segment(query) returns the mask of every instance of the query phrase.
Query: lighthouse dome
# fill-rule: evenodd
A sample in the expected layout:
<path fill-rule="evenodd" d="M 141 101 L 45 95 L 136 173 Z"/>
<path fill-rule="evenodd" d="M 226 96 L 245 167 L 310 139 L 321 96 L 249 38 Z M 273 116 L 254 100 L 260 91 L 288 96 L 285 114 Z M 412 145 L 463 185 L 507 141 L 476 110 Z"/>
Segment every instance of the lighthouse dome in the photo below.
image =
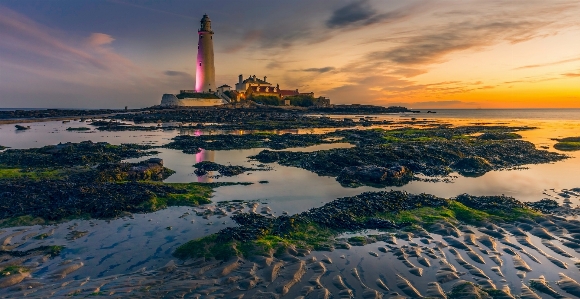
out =
<path fill-rule="evenodd" d="M 201 24 L 200 30 L 198 31 L 204 31 L 211 32 L 211 21 L 208 15 L 206 14 L 205 13 L 200 22 Z"/>

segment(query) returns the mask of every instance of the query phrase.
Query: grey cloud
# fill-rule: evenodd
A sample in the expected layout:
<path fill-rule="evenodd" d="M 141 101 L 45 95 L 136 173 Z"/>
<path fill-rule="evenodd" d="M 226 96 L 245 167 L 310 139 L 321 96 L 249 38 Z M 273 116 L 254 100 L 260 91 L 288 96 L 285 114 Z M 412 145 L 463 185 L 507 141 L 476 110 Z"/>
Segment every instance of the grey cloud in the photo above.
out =
<path fill-rule="evenodd" d="M 250 46 L 254 43 L 259 40 L 262 34 L 262 30 L 250 30 L 244 34 L 241 40 L 230 41 L 228 46 L 226 46 L 225 51 L 225 53 L 232 54 L 244 49 Z M 228 42 L 227 39 L 226 42 Z"/>
<path fill-rule="evenodd" d="M 413 7 L 406 7 L 386 13 L 381 13 L 370 5 L 368 0 L 359 0 L 336 9 L 326 23 L 326 27 L 334 29 L 337 28 L 352 27 L 365 26 L 386 21 L 400 19 L 407 16 L 413 9 Z"/>
<path fill-rule="evenodd" d="M 170 76 L 186 76 L 190 77 L 191 75 L 187 73 L 178 71 L 177 71 L 168 70 L 164 72 L 165 75 Z"/>
<path fill-rule="evenodd" d="M 513 41 L 513 37 L 522 35 L 543 26 L 546 22 L 538 21 L 534 23 L 525 21 L 515 22 L 500 22 L 494 21 L 487 23 L 476 23 L 470 22 L 451 23 L 443 28 L 437 28 L 435 33 L 427 31 L 425 34 L 408 38 L 402 45 L 386 51 L 379 51 L 370 53 L 369 59 L 387 60 L 399 64 L 407 65 L 431 63 L 439 62 L 443 57 L 452 52 L 483 47 L 504 40 Z"/>
<path fill-rule="evenodd" d="M 368 61 L 385 61 L 400 65 L 416 65 L 442 62 L 448 54 L 459 51 L 472 50 L 478 50 L 501 42 L 518 43 L 535 38 L 547 36 L 546 32 L 556 32 L 562 28 L 558 22 L 562 18 L 561 13 L 570 7 L 571 3 L 536 2 L 525 4 L 514 2 L 490 2 L 482 3 L 482 8 L 471 13 L 449 15 L 439 14 L 432 15 L 440 19 L 439 26 L 432 26 L 423 28 L 415 33 L 397 39 L 398 45 L 388 49 L 369 53 L 367 57 Z M 502 13 L 493 12 L 501 5 Z M 481 13 L 487 10 L 489 13 Z"/>
<path fill-rule="evenodd" d="M 336 70 L 335 69 L 335 67 L 332 67 L 328 66 L 330 67 L 316 68 L 311 68 L 303 69 L 300 71 L 307 72 L 324 73 L 332 71 Z"/>
<path fill-rule="evenodd" d="M 348 26 L 361 21 L 367 21 L 377 16 L 378 14 L 376 10 L 371 7 L 367 0 L 362 0 L 351 3 L 345 6 L 341 7 L 334 11 L 330 19 L 325 24 L 330 28 L 336 28 Z"/>
<path fill-rule="evenodd" d="M 358 102 L 362 99 L 365 103 L 377 102 L 381 102 L 411 98 L 415 98 L 418 94 L 422 97 L 427 94 L 432 98 L 438 99 L 448 97 L 454 94 L 458 94 L 481 89 L 493 88 L 493 86 L 480 86 L 479 82 L 445 81 L 426 84 L 419 84 L 414 81 L 400 78 L 396 76 L 386 75 L 375 75 L 371 76 L 351 77 L 348 81 L 353 83 L 343 85 L 323 92 L 324 96 L 330 96 L 333 102 L 340 103 Z M 436 103 L 442 107 L 443 105 L 452 106 L 453 102 L 445 101 L 426 102 L 431 104 Z M 465 106 L 463 102 L 459 105 L 457 102 L 458 106 Z M 432 105 L 430 108 L 436 107 Z"/>
<path fill-rule="evenodd" d="M 427 71 L 422 69 L 406 68 L 400 68 L 390 72 L 390 74 L 399 75 L 406 78 L 414 77 L 422 74 L 427 73 Z"/>

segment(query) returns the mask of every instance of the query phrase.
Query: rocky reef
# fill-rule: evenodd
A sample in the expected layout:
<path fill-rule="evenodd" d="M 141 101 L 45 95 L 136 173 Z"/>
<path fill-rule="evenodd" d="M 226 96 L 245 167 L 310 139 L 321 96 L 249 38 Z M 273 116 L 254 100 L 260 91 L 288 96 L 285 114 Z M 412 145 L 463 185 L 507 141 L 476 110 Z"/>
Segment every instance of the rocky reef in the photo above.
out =
<path fill-rule="evenodd" d="M 561 160 L 568 157 L 560 154 L 538 149 L 530 142 L 514 139 L 518 136 L 508 133 L 513 130 L 530 129 L 523 128 L 471 126 L 473 127 L 384 130 L 380 129 L 364 130 L 346 130 L 329 133 L 326 137 L 334 136 L 356 145 L 352 148 L 342 148 L 309 152 L 297 152 L 264 150 L 252 158 L 262 163 L 276 162 L 282 165 L 298 167 L 326 176 L 333 176 L 344 186 L 354 187 L 362 185 L 400 186 L 420 177 L 444 178 L 455 172 L 465 176 L 480 176 L 492 170 L 508 169 L 529 164 L 547 163 Z M 475 136 L 478 132 L 482 135 Z"/>
<path fill-rule="evenodd" d="M 134 144 L 114 145 L 104 142 L 94 143 L 90 141 L 84 141 L 79 143 L 64 143 L 39 148 L 23 149 L 9 149 L 0 153 L 0 166 L 5 167 L 33 168 L 50 167 L 62 167 L 85 166 L 95 165 L 99 163 L 118 162 L 124 159 L 136 158 L 157 153 L 149 150 L 153 147 Z"/>
<path fill-rule="evenodd" d="M 557 142 L 554 146 L 554 148 L 555 148 L 562 151 L 575 151 L 580 150 L 580 137 L 566 137 L 568 138 L 557 139 L 556 138 Z"/>
<path fill-rule="evenodd" d="M 202 203 L 208 203 L 211 192 L 211 185 L 192 184 L 188 185 L 170 185 L 141 182 L 119 182 L 103 183 L 99 182 L 89 183 L 79 181 L 47 180 L 39 181 L 24 179 L 18 180 L 0 180 L 0 217 L 2 226 L 39 224 L 66 219 L 83 217 L 102 218 L 114 218 L 128 213 L 149 212 L 164 208 L 170 205 L 196 205 Z M 181 198 L 184 200 L 173 200 Z"/>
<path fill-rule="evenodd" d="M 563 299 L 565 293 L 576 295 L 580 290 L 580 284 L 570 276 L 578 271 L 565 262 L 576 257 L 570 250 L 580 252 L 578 241 L 568 236 L 580 231 L 580 222 L 539 212 L 537 203 L 524 203 L 507 196 L 474 196 L 465 194 L 449 199 L 423 194 L 415 195 L 397 191 L 385 192 L 368 192 L 352 197 L 338 199 L 321 207 L 291 216 L 269 217 L 256 214 L 237 214 L 232 217 L 239 226 L 225 229 L 216 234 L 184 244 L 175 251 L 175 256 L 186 260 L 176 271 L 196 265 L 201 268 L 208 267 L 211 263 L 225 265 L 216 271 L 224 278 L 241 275 L 236 287 L 218 291 L 233 297 L 242 293 L 256 297 L 307 296 L 321 294 L 325 297 L 335 296 L 347 298 L 494 298 L 540 298 L 540 293 Z M 540 279 L 530 279 L 519 287 L 508 282 L 514 277 L 523 282 L 529 272 L 532 278 L 540 272 Z M 543 275 L 552 273 L 560 270 L 560 280 L 550 285 Z M 377 233 L 343 237 L 344 232 L 359 232 L 365 229 L 378 229 Z M 537 237 L 556 256 L 544 251 L 529 236 Z M 242 275 L 247 264 L 254 267 L 250 275 Z"/>
<path fill-rule="evenodd" d="M 337 199 L 321 207 L 290 216 L 269 217 L 251 213 L 236 214 L 231 218 L 240 226 L 223 229 L 215 235 L 183 245 L 174 254 L 180 258 L 210 256 L 225 258 L 239 254 L 246 255 L 251 254 L 255 248 L 263 245 L 262 240 L 276 240 L 280 244 L 290 244 L 309 249 L 333 248 L 341 245 L 335 241 L 333 237 L 343 232 L 359 231 L 365 229 L 400 229 L 408 226 L 415 232 L 418 225 L 441 233 L 441 228 L 436 223 L 446 224 L 461 222 L 477 225 L 493 222 L 498 223 L 515 221 L 519 219 L 531 219 L 541 216 L 539 212 L 513 198 L 504 196 L 485 196 L 477 197 L 464 194 L 452 199 L 445 199 L 426 194 L 415 195 L 398 191 L 366 192 L 356 196 Z M 246 250 L 239 251 L 245 245 L 234 245 L 237 241 L 247 245 Z M 221 248 L 213 252 L 208 243 Z"/>
<path fill-rule="evenodd" d="M 284 149 L 294 147 L 304 147 L 319 144 L 324 144 L 336 142 L 336 140 L 326 139 L 327 136 L 322 134 L 292 134 L 288 133 L 279 135 L 274 133 L 254 133 L 256 134 L 238 135 L 204 135 L 198 136 L 182 135 L 174 137 L 170 143 L 163 146 L 172 149 L 177 149 L 189 154 L 197 154 L 201 149 L 210 150 L 219 150 L 242 149 L 257 148 Z"/>
<path fill-rule="evenodd" d="M 120 162 L 125 159 L 136 158 L 153 154 L 151 147 L 132 144 L 116 145 L 86 141 L 78 143 L 69 143 L 30 149 L 7 149 L 0 154 L 0 226 L 42 224 L 74 218 L 90 217 L 95 218 L 114 218 L 128 213 L 151 212 L 173 205 L 196 205 L 209 202 L 213 188 L 228 183 L 206 184 L 199 183 L 181 184 L 169 184 L 161 182 L 175 172 L 163 166 L 163 159 L 152 158 L 136 163 Z"/>
<path fill-rule="evenodd" d="M 198 176 L 202 176 L 207 175 L 211 172 L 217 172 L 220 174 L 211 176 L 215 178 L 222 176 L 230 177 L 238 175 L 244 173 L 248 171 L 265 171 L 270 169 L 265 167 L 259 168 L 250 168 L 242 166 L 234 165 L 222 165 L 214 162 L 208 161 L 205 161 L 194 164 L 193 166 L 197 169 L 193 172 Z"/>

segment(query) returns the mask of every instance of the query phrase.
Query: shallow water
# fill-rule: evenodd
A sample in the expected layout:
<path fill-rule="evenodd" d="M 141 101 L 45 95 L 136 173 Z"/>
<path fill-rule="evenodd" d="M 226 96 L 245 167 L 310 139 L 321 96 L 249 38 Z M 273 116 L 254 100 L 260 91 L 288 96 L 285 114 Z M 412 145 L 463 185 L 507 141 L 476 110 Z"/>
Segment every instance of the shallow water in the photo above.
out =
<path fill-rule="evenodd" d="M 194 215 L 178 218 L 187 212 L 193 212 L 189 207 L 173 207 L 166 210 L 108 221 L 100 220 L 78 220 L 47 227 L 27 227 L 29 233 L 36 232 L 41 233 L 55 228 L 55 235 L 42 241 L 31 239 L 21 243 L 18 251 L 41 245 L 66 245 L 62 255 L 48 262 L 34 275 L 40 277 L 49 273 L 64 259 L 80 259 L 86 266 L 73 273 L 73 278 L 97 277 L 130 272 L 143 268 L 152 269 L 162 266 L 172 259 L 171 253 L 179 245 L 187 241 L 213 233 L 233 223 L 228 217 L 211 216 L 208 220 Z M 365 191 L 382 190 L 373 187 L 343 188 L 334 178 L 320 176 L 302 169 L 271 164 L 272 171 L 253 171 L 234 177 L 209 178 L 195 176 L 192 164 L 203 161 L 213 161 L 218 163 L 255 167 L 256 161 L 251 161 L 247 157 L 259 153 L 262 149 L 218 151 L 203 151 L 195 155 L 190 155 L 171 149 L 157 149 L 166 166 L 176 171 L 166 182 L 253 182 L 251 186 L 229 186 L 217 188 L 212 201 L 217 202 L 237 200 L 257 200 L 273 209 L 273 215 L 280 215 L 284 210 L 291 214 L 301 212 L 313 207 L 318 207 L 339 197 L 352 196 Z M 450 197 L 465 193 L 476 195 L 508 195 L 524 201 L 534 201 L 547 197 L 563 201 L 557 194 L 557 190 L 580 187 L 580 153 L 571 152 L 570 159 L 551 164 L 527 165 L 527 169 L 504 171 L 492 171 L 478 178 L 456 177 L 451 183 L 414 181 L 402 187 L 390 187 L 384 189 L 403 190 L 413 193 L 428 193 L 443 197 Z M 178 134 L 216 134 L 217 132 L 189 130 L 161 130 L 149 132 L 69 132 L 65 128 L 87 126 L 87 123 L 53 121 L 23 124 L 32 127 L 26 131 L 16 131 L 13 124 L 0 126 L 0 145 L 16 148 L 39 147 L 60 142 L 105 141 L 113 144 L 132 143 L 162 145 Z M 441 115 L 441 122 L 462 125 L 480 122 L 539 127 L 535 130 L 519 132 L 525 139 L 554 152 L 552 138 L 572 136 L 580 136 L 580 121 L 530 118 L 511 121 L 502 116 L 494 119 L 483 119 L 442 117 L 444 113 L 428 115 L 430 119 Z M 376 275 L 381 268 L 373 268 L 376 258 L 369 255 L 367 246 L 347 251 L 364 270 L 366 275 Z M 292 150 L 312 151 L 338 147 L 348 147 L 350 144 L 326 144 Z M 88 235 L 72 241 L 65 240 L 71 230 L 88 231 Z M 391 115 L 376 117 L 397 121 L 409 121 L 409 117 Z M 291 133 L 319 133 L 331 131 L 336 129 L 295 130 Z M 389 258 L 379 258 L 381 265 L 389 265 Z M 9 228 L 1 237 L 22 228 Z M 579 198 L 572 198 L 572 207 L 580 204 Z M 557 279 L 557 271 L 547 279 Z M 232 132 L 239 135 L 247 132 Z M 417 118 L 427 117 L 423 114 Z"/>

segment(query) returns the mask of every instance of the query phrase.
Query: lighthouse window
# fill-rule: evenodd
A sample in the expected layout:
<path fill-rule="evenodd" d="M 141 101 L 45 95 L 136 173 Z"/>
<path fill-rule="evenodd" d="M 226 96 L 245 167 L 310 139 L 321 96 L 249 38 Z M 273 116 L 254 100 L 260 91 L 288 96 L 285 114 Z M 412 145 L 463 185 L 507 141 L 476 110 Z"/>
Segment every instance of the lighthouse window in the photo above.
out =
<path fill-rule="evenodd" d="M 200 61 L 199 66 L 201 66 L 201 62 Z"/>

